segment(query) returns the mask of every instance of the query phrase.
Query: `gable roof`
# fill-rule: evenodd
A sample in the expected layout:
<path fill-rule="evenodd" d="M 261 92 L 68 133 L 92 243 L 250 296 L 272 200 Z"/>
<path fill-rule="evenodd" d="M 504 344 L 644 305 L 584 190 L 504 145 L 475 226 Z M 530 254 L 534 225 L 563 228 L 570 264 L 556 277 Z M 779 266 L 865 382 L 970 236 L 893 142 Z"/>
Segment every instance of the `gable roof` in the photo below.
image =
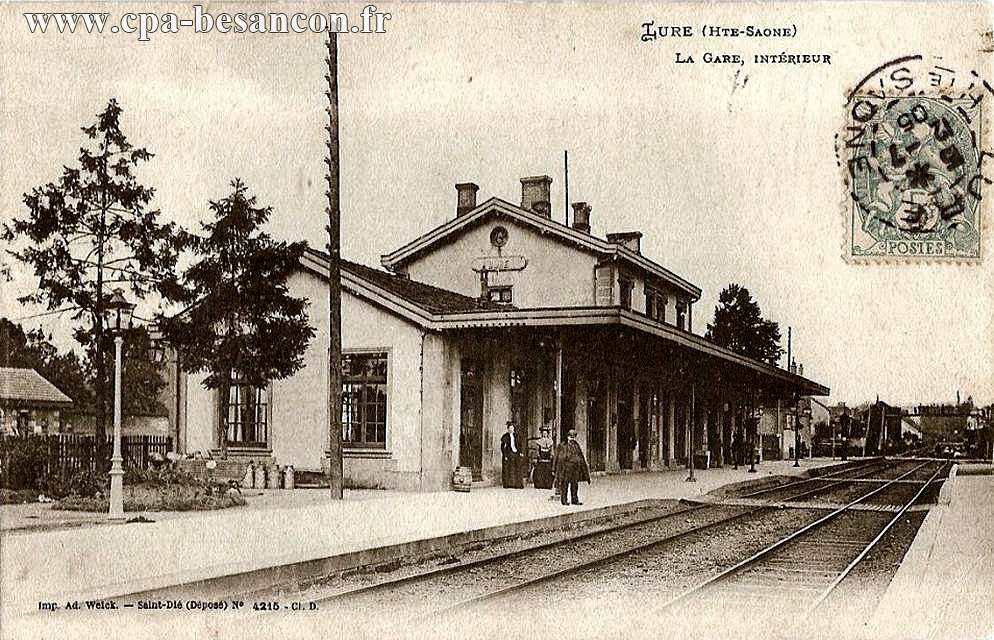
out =
<path fill-rule="evenodd" d="M 519 207 L 496 197 L 492 197 L 464 215 L 454 218 L 424 234 L 391 253 L 381 256 L 381 264 L 389 270 L 393 271 L 461 230 L 492 216 L 503 216 L 535 229 L 559 241 L 594 253 L 604 258 L 618 258 L 659 278 L 687 293 L 696 301 L 701 297 L 701 289 L 651 260 L 625 246 L 574 229 L 566 225 Z"/>
<path fill-rule="evenodd" d="M 32 405 L 56 405 L 69 406 L 73 401 L 34 369 L 22 368 L 0 367 L 0 403 L 7 404 Z"/>
<path fill-rule="evenodd" d="M 342 259 L 340 263 L 343 285 L 363 297 L 381 303 L 385 300 L 394 303 L 388 306 L 399 312 L 398 306 L 414 312 L 419 325 L 437 315 L 513 308 L 508 305 L 499 305 L 413 280 L 400 275 Z M 330 254 L 309 248 L 300 262 L 304 268 L 326 279 Z"/>

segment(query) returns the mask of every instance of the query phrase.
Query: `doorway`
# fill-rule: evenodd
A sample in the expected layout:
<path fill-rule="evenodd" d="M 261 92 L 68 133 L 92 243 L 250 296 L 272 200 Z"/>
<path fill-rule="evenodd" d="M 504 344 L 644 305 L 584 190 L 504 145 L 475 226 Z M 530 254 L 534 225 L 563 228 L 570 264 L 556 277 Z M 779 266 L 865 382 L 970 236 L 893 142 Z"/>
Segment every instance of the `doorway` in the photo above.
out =
<path fill-rule="evenodd" d="M 617 409 L 618 422 L 617 431 L 617 439 L 618 461 L 621 469 L 632 469 L 633 461 L 633 451 L 635 439 L 635 427 L 633 417 L 633 387 L 629 384 L 621 384 L 618 392 Z"/>
<path fill-rule="evenodd" d="M 483 389 L 482 378 L 483 370 L 480 361 L 471 359 L 463 359 L 461 365 L 461 386 L 460 409 L 461 414 L 460 433 L 459 466 L 471 468 L 474 480 L 482 480 L 483 442 Z"/>
<path fill-rule="evenodd" d="M 639 468 L 646 469 L 649 467 L 651 444 L 650 438 L 651 428 L 651 423 L 654 413 L 655 404 L 653 396 L 649 388 L 643 387 L 640 391 L 639 413 L 638 424 L 638 433 L 637 437 L 639 460 Z"/>
<path fill-rule="evenodd" d="M 587 443 L 590 471 L 605 471 L 605 452 L 604 448 L 606 429 L 607 388 L 601 379 L 592 379 L 589 384 L 587 398 L 587 416 L 588 434 Z"/>

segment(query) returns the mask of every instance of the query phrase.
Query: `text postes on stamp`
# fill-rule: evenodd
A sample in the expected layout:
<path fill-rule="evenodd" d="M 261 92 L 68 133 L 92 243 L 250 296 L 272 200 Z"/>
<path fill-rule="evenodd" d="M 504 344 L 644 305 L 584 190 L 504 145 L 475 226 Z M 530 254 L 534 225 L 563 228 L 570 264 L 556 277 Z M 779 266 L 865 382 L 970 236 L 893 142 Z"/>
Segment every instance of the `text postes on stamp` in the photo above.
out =
<path fill-rule="evenodd" d="M 984 174 L 983 159 L 987 156 L 989 173 L 994 157 L 983 149 L 982 106 L 984 95 L 991 92 L 990 86 L 973 71 L 957 83 L 953 69 L 925 64 L 916 56 L 883 65 L 865 78 L 849 96 L 845 132 L 836 136 L 836 155 L 843 172 L 847 193 L 845 210 L 847 231 L 845 258 L 853 262 L 869 262 L 881 259 L 974 261 L 980 259 L 982 186 L 991 182 Z"/>

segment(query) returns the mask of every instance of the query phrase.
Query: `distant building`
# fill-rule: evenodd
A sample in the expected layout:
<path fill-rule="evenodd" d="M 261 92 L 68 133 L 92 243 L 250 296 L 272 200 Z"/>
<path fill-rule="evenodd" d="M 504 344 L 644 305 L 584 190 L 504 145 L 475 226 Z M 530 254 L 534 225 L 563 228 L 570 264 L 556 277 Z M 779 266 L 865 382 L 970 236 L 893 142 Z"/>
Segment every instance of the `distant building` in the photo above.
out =
<path fill-rule="evenodd" d="M 933 442 L 952 442 L 964 440 L 970 423 L 970 418 L 975 409 L 972 399 L 968 397 L 965 402 L 958 403 L 919 405 L 908 413 L 918 418 L 918 424 L 924 436 Z"/>
<path fill-rule="evenodd" d="M 899 408 L 877 399 L 873 404 L 856 412 L 852 421 L 852 432 L 859 435 L 853 437 L 861 437 L 864 455 L 883 455 L 891 451 L 902 447 L 902 426 L 905 413 Z"/>
<path fill-rule="evenodd" d="M 72 407 L 72 400 L 34 369 L 0 367 L 0 433 L 10 435 L 44 434 L 61 431 L 61 412 Z"/>

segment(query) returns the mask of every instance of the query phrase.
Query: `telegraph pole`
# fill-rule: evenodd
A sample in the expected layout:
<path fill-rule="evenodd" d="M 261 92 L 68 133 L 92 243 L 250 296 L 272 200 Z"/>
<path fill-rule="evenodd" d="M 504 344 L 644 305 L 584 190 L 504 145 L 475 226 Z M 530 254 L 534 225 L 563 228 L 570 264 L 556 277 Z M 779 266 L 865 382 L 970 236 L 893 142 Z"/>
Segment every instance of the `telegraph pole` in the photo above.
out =
<path fill-rule="evenodd" d="M 330 336 L 328 390 L 329 436 L 329 460 L 328 479 L 332 499 L 342 500 L 343 496 L 343 475 L 341 409 L 342 369 L 340 243 L 340 188 L 337 33 L 329 31 L 326 62 L 329 70 L 325 77 L 328 84 L 326 94 L 328 101 L 327 112 L 328 116 L 327 171 L 328 222 L 327 229 L 329 236 L 328 250 L 329 331 Z"/>
<path fill-rule="evenodd" d="M 695 474 L 694 444 L 696 401 L 696 381 L 691 386 L 690 418 L 687 431 L 689 475 L 686 479 L 687 482 L 696 482 Z"/>
<path fill-rule="evenodd" d="M 568 150 L 564 150 L 564 184 L 565 190 L 564 201 L 565 199 L 564 208 L 564 225 L 569 227 L 569 211 L 570 207 L 569 198 L 569 189 L 568 166 Z"/>

